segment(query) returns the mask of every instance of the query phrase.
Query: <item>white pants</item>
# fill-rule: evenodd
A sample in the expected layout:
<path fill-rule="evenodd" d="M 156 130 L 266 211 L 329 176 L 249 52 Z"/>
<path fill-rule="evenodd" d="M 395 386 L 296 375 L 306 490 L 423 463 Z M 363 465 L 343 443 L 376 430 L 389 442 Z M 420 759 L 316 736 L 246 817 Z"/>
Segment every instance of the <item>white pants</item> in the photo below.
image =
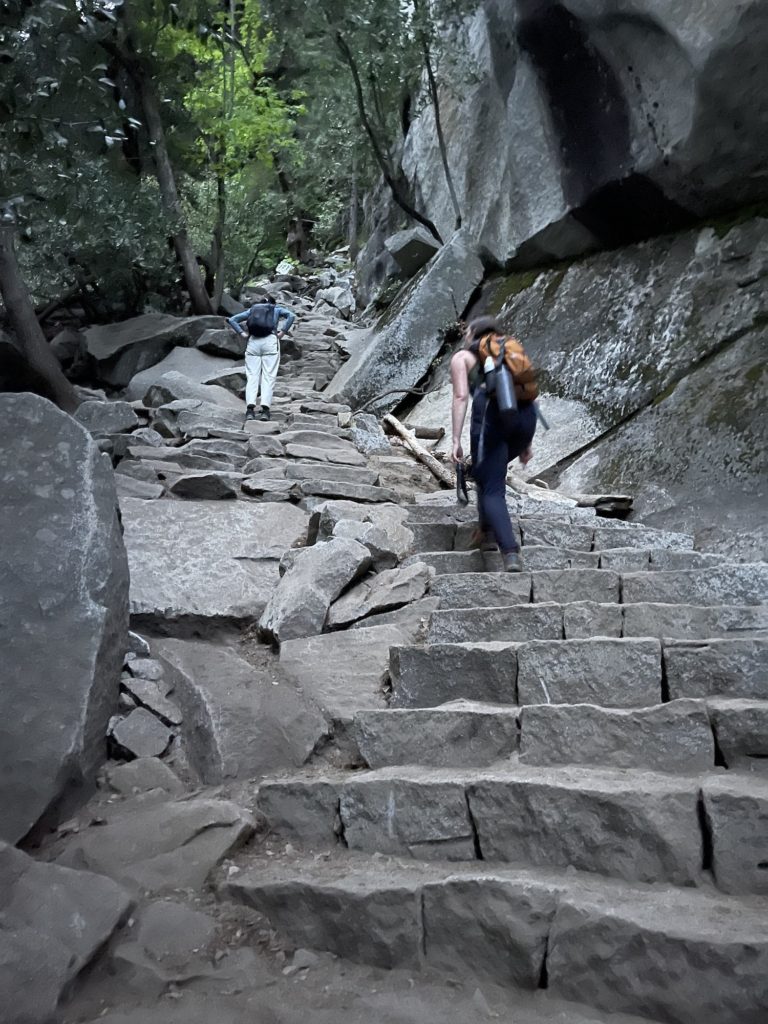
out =
<path fill-rule="evenodd" d="M 280 363 L 280 349 L 278 340 L 275 334 L 260 338 L 251 337 L 247 345 L 245 355 L 246 381 L 246 405 L 256 405 L 260 385 L 261 387 L 261 405 L 269 407 L 272 402 L 273 391 Z"/>

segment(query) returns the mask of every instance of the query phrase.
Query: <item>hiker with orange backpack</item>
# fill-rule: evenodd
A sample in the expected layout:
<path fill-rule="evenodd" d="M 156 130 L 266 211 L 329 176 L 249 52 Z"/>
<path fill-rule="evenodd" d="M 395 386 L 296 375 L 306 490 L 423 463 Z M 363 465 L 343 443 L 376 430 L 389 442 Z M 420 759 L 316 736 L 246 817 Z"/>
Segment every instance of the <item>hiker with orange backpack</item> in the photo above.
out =
<path fill-rule="evenodd" d="M 506 502 L 506 477 L 508 464 L 517 457 L 524 466 L 532 457 L 532 444 L 537 422 L 535 400 L 538 394 L 534 370 L 523 348 L 517 340 L 506 335 L 502 326 L 492 317 L 479 317 L 468 324 L 464 333 L 464 347 L 451 359 L 452 403 L 452 457 L 459 471 L 465 462 L 461 441 L 470 392 L 473 398 L 470 428 L 472 466 L 471 475 L 477 486 L 480 540 L 481 551 L 500 550 L 505 572 L 522 572 L 521 557 Z"/>

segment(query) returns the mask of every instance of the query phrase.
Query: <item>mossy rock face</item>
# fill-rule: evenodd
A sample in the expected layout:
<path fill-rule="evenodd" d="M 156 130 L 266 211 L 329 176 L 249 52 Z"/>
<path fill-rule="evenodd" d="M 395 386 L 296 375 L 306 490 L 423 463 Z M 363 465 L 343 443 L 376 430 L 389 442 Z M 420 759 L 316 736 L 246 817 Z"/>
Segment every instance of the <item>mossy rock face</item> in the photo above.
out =
<path fill-rule="evenodd" d="M 765 354 L 768 343 L 768 329 L 759 328 L 738 339 L 690 373 L 661 398 L 573 463 L 562 475 L 559 482 L 565 490 L 622 490 L 640 496 L 650 488 L 664 487 L 675 501 L 695 509 L 690 521 L 695 525 L 738 515 L 741 510 L 765 502 L 765 453 L 768 448 L 768 426 L 764 413 L 765 396 L 768 389 L 768 369 Z"/>
<path fill-rule="evenodd" d="M 711 226 L 591 256 L 549 270 L 516 273 L 489 281 L 484 298 L 485 309 L 500 317 L 512 333 L 520 337 L 540 371 L 546 388 L 561 397 L 583 402 L 607 429 L 665 394 L 694 367 L 712 357 L 733 339 L 763 324 L 768 310 L 768 221 L 760 218 L 736 224 L 721 238 Z"/>

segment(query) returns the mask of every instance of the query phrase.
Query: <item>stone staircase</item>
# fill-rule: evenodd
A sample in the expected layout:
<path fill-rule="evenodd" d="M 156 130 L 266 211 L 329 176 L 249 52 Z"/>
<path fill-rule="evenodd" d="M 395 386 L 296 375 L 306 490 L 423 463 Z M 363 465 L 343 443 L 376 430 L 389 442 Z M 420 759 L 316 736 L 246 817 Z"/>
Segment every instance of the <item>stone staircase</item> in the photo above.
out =
<path fill-rule="evenodd" d="M 590 518 L 578 510 L 539 509 L 522 499 L 520 524 L 526 572 L 514 576 L 495 572 L 494 556 L 467 550 L 469 512 L 434 502 L 411 506 L 408 524 L 415 535 L 416 559 L 435 568 L 431 594 L 441 599 L 418 644 L 391 647 L 389 708 L 359 710 L 351 728 L 365 770 L 313 769 L 263 782 L 256 798 L 274 845 L 262 856 L 247 854 L 240 873 L 221 884 L 223 896 L 259 909 L 293 942 L 382 967 L 434 968 L 519 989 L 537 989 L 605 1011 L 682 1024 L 764 1024 L 768 1014 L 768 565 L 735 564 L 693 550 L 692 537 Z"/>

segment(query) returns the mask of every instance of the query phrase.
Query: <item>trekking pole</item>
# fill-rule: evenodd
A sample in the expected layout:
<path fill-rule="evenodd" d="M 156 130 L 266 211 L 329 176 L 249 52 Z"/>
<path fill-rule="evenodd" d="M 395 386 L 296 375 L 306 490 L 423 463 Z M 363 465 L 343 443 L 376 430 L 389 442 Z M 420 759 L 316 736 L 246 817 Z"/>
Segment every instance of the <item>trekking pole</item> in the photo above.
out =
<path fill-rule="evenodd" d="M 456 322 L 460 329 L 463 329 L 464 323 L 461 318 L 457 305 L 453 289 L 450 289 L 450 293 L 455 313 L 456 318 Z"/>
<path fill-rule="evenodd" d="M 540 408 L 538 401 L 534 401 L 534 406 L 535 412 L 537 417 L 540 421 L 545 430 L 549 430 L 550 426 L 546 418 Z"/>

